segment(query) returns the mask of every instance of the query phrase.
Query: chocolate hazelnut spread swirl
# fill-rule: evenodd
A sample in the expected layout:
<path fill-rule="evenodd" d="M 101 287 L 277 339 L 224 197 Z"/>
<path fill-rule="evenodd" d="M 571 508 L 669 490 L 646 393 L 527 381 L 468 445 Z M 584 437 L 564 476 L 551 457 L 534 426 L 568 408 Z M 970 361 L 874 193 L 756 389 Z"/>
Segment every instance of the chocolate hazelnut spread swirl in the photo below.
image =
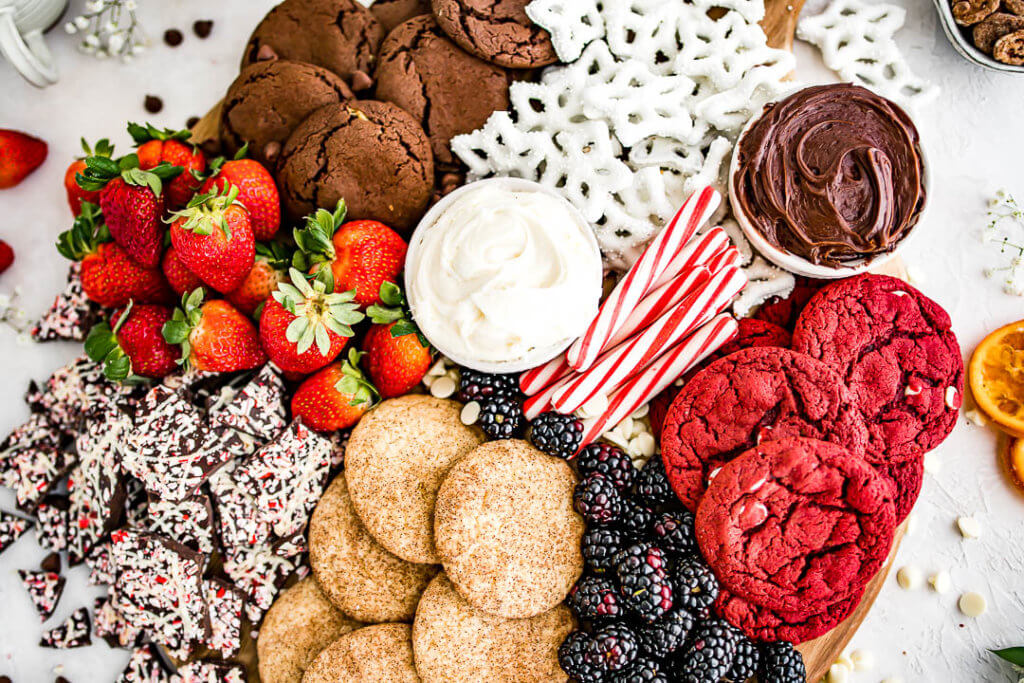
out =
<path fill-rule="evenodd" d="M 773 245 L 817 264 L 838 267 L 849 261 L 891 251 L 916 223 L 926 200 L 918 132 L 907 114 L 892 102 L 856 85 L 840 84 L 806 88 L 778 102 L 767 105 L 763 114 L 740 139 L 736 152 L 739 156 L 734 183 L 735 199 L 746 218 Z"/>

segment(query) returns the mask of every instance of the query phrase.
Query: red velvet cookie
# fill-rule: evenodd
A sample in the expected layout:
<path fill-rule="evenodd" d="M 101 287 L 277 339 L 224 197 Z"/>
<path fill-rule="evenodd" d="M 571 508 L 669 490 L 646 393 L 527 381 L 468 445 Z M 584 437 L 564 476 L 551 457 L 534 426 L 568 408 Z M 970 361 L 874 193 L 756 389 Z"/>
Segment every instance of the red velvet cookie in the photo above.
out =
<path fill-rule="evenodd" d="M 863 454 L 866 441 L 866 430 L 851 394 L 835 371 L 817 359 L 782 348 L 759 347 L 742 350 L 718 360 L 697 374 L 683 389 L 670 407 L 662 434 L 662 450 L 668 478 L 676 494 L 688 509 L 695 510 L 711 474 L 732 458 L 763 441 L 798 436 L 806 436 L 841 444 L 857 456 Z"/>
<path fill-rule="evenodd" d="M 819 637 L 830 630 L 849 616 L 859 604 L 862 595 L 861 591 L 842 601 L 831 605 L 823 611 L 809 616 L 771 610 L 739 597 L 725 590 L 721 590 L 713 608 L 718 615 L 740 630 L 749 638 L 762 641 L 786 641 L 797 644 Z"/>
<path fill-rule="evenodd" d="M 876 469 L 893 483 L 895 489 L 894 500 L 896 523 L 900 524 L 905 519 L 912 509 L 918 497 L 922 487 L 924 470 L 924 461 L 923 456 L 917 456 L 903 462 L 876 465 Z"/>
<path fill-rule="evenodd" d="M 793 290 L 785 297 L 773 297 L 767 301 L 754 313 L 753 318 L 772 323 L 792 331 L 801 312 L 808 302 L 828 281 L 800 276 L 796 276 Z"/>
<path fill-rule="evenodd" d="M 670 405 L 683 386 L 702 369 L 716 360 L 745 348 L 766 346 L 788 348 L 792 340 L 789 331 L 775 324 L 752 318 L 743 318 L 738 321 L 737 336 L 721 347 L 684 376 L 680 385 L 670 385 L 650 402 L 649 412 L 653 433 L 659 437 Z"/>
<path fill-rule="evenodd" d="M 864 459 L 835 444 L 804 437 L 765 442 L 726 464 L 712 481 L 697 510 L 696 534 L 700 549 L 719 581 L 732 593 L 769 610 L 790 613 L 794 620 L 828 611 L 830 607 L 856 596 L 883 564 L 891 548 L 895 526 L 892 484 Z"/>
<path fill-rule="evenodd" d="M 793 336 L 793 349 L 822 360 L 835 369 L 857 397 L 870 435 L 866 455 L 874 463 L 903 461 L 936 447 L 953 429 L 962 399 L 964 372 L 962 356 L 947 313 L 938 305 L 901 280 L 892 277 L 866 274 L 831 284 L 812 298 L 799 317 Z"/>

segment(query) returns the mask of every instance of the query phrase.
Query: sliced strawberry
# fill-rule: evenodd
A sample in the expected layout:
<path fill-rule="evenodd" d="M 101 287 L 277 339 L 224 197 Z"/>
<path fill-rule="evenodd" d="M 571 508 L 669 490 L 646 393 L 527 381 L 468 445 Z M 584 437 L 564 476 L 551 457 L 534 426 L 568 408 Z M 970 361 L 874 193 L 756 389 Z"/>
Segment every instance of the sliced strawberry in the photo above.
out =
<path fill-rule="evenodd" d="M 48 153 L 48 146 L 44 141 L 22 132 L 8 129 L 0 129 L 0 190 L 16 186 L 44 162 Z"/>

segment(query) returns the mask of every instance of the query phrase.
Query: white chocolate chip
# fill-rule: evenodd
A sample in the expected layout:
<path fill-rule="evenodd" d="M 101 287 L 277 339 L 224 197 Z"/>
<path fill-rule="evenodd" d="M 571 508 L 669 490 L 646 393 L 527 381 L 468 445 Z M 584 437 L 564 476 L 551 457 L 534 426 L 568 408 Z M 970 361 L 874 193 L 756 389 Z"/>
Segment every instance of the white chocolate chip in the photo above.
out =
<path fill-rule="evenodd" d="M 934 591 L 940 595 L 948 593 L 952 589 L 950 574 L 946 571 L 942 570 L 931 575 L 928 580 Z"/>
<path fill-rule="evenodd" d="M 840 654 L 835 663 L 844 667 L 851 671 L 854 669 L 854 665 L 852 659 L 847 653 L 843 652 L 844 653 Z"/>
<path fill-rule="evenodd" d="M 882 683 L 903 683 L 903 679 L 897 676 L 889 677 L 883 679 Z"/>
<path fill-rule="evenodd" d="M 645 403 L 632 414 L 631 417 L 637 420 L 639 420 L 645 417 L 649 414 L 649 404 Z"/>
<path fill-rule="evenodd" d="M 457 389 L 455 382 L 450 378 L 446 376 L 443 376 L 436 379 L 430 386 L 430 391 L 433 396 L 439 398 L 447 398 L 453 395 Z"/>
<path fill-rule="evenodd" d="M 957 518 L 957 526 L 962 536 L 966 539 L 974 539 L 980 537 L 982 530 L 981 525 L 977 520 L 972 517 L 962 517 Z"/>
<path fill-rule="evenodd" d="M 656 445 L 654 437 L 647 431 L 636 436 L 630 443 L 631 447 L 634 447 L 639 454 L 646 458 L 652 457 L 656 449 Z"/>
<path fill-rule="evenodd" d="M 708 476 L 708 480 L 709 482 L 713 480 L 719 473 L 721 469 L 720 467 L 714 469 L 710 472 Z"/>
<path fill-rule="evenodd" d="M 463 424 L 468 425 L 472 425 L 476 423 L 479 417 L 481 411 L 481 407 L 479 403 L 475 401 L 471 401 L 464 406 L 460 414 L 460 418 Z"/>
<path fill-rule="evenodd" d="M 897 581 L 899 586 L 906 590 L 914 590 L 921 587 L 923 580 L 922 572 L 915 566 L 909 565 L 900 568 L 897 573 Z"/>
<path fill-rule="evenodd" d="M 615 427 L 615 431 L 622 435 L 624 438 L 628 439 L 633 435 L 634 421 L 631 417 L 627 417 Z"/>
<path fill-rule="evenodd" d="M 923 269 L 916 266 L 908 266 L 906 270 L 908 280 L 911 284 L 920 285 L 925 283 L 926 279 Z"/>
<path fill-rule="evenodd" d="M 858 649 L 853 651 L 850 656 L 855 671 L 870 671 L 875 666 L 875 658 L 872 652 L 865 650 Z"/>
<path fill-rule="evenodd" d="M 946 388 L 944 398 L 946 406 L 951 409 L 956 409 L 958 406 L 956 402 L 958 394 L 957 388 L 951 386 Z"/>
<path fill-rule="evenodd" d="M 904 395 L 908 397 L 913 396 L 919 395 L 922 390 L 920 387 L 914 388 L 908 385 L 904 391 Z"/>
<path fill-rule="evenodd" d="M 965 615 L 972 618 L 976 618 L 984 614 L 987 609 L 987 604 L 984 596 L 976 592 L 970 591 L 961 595 L 958 601 L 958 606 L 961 612 Z"/>
<path fill-rule="evenodd" d="M 891 293 L 895 296 L 899 297 L 903 297 L 908 295 L 907 292 L 900 290 L 895 290 Z"/>
<path fill-rule="evenodd" d="M 438 377 L 446 374 L 446 367 L 444 358 L 441 357 L 429 368 L 426 374 L 432 377 Z"/>
<path fill-rule="evenodd" d="M 603 394 L 598 393 L 579 408 L 577 412 L 578 416 L 585 418 L 599 417 L 608 409 L 608 398 Z"/>
<path fill-rule="evenodd" d="M 907 516 L 905 521 L 906 529 L 906 535 L 912 535 L 915 531 L 917 527 L 917 516 L 912 513 Z"/>
<path fill-rule="evenodd" d="M 941 461 L 936 453 L 933 450 L 932 452 L 926 453 L 924 457 L 924 471 L 932 475 L 937 475 L 941 470 Z"/>
<path fill-rule="evenodd" d="M 987 421 L 980 411 L 976 409 L 972 409 L 965 412 L 965 416 L 968 421 L 977 426 L 982 427 L 987 426 Z"/>
<path fill-rule="evenodd" d="M 422 379 L 422 383 L 428 388 L 430 388 L 438 378 L 438 377 L 427 374 Z"/>
<path fill-rule="evenodd" d="M 848 679 L 849 679 L 850 669 L 842 664 L 837 663 L 830 666 L 827 676 L 828 683 L 847 683 Z"/>

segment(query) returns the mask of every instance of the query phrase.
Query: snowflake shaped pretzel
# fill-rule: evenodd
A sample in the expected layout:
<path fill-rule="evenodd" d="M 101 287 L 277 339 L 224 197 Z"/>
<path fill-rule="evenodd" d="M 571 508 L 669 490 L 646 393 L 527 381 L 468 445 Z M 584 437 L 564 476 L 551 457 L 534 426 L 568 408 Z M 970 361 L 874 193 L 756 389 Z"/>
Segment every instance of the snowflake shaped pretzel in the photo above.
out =
<path fill-rule="evenodd" d="M 894 39 L 894 35 L 904 24 L 906 12 L 902 7 L 886 4 L 868 4 L 858 0 L 834 0 L 822 14 L 800 19 L 797 30 L 797 37 L 819 47 L 826 65 L 846 81 L 855 82 L 905 106 L 919 106 L 933 100 L 939 93 L 939 89 L 913 73 Z"/>

